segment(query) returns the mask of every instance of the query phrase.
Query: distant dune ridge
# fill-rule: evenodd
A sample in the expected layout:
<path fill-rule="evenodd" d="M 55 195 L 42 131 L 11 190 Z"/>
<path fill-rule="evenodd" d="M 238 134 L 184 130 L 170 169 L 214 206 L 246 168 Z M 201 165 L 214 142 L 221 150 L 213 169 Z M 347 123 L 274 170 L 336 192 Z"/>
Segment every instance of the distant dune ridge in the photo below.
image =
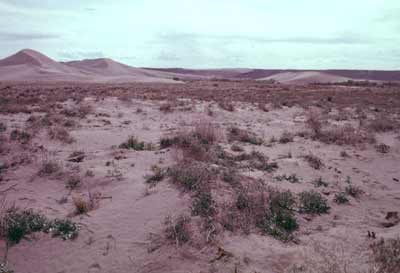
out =
<path fill-rule="evenodd" d="M 29 49 L 24 49 L 11 56 L 0 60 L 0 81 L 65 81 L 109 83 L 138 82 L 147 82 L 180 83 L 184 80 L 207 79 L 215 78 L 224 79 L 237 79 L 267 81 L 274 81 L 291 84 L 326 83 L 336 83 L 351 80 L 392 81 L 400 81 L 400 71 L 377 71 L 355 70 L 285 70 L 253 69 L 194 69 L 172 68 L 138 68 L 129 66 L 106 58 L 64 62 L 57 62 L 39 52 Z"/>

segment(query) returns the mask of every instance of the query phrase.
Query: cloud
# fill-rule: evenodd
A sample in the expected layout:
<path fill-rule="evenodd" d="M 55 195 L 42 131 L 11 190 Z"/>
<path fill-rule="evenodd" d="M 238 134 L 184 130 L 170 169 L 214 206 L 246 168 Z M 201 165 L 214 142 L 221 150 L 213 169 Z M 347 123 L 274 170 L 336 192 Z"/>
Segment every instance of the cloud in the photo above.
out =
<path fill-rule="evenodd" d="M 329 45 L 346 44 L 365 44 L 370 43 L 370 41 L 357 35 L 353 34 L 347 34 L 339 35 L 332 37 L 306 37 L 308 36 L 300 37 L 287 37 L 271 38 L 258 36 L 230 35 L 212 35 L 189 33 L 172 33 L 170 34 L 164 34 L 159 36 L 160 41 L 168 42 L 181 43 L 179 42 L 191 43 L 202 40 L 216 41 L 223 42 L 238 42 L 261 43 L 279 43 L 302 44 L 325 44 Z"/>
<path fill-rule="evenodd" d="M 35 33 L 18 33 L 4 32 L 0 32 L 0 40 L 7 41 L 17 41 L 40 40 L 55 39 L 60 38 L 60 36 L 55 34 Z"/>
<path fill-rule="evenodd" d="M 70 61 L 71 60 L 89 59 L 104 58 L 105 56 L 105 54 L 103 52 L 99 51 L 90 52 L 86 51 L 72 51 L 70 52 L 60 52 L 59 51 L 58 56 L 64 60 Z"/>

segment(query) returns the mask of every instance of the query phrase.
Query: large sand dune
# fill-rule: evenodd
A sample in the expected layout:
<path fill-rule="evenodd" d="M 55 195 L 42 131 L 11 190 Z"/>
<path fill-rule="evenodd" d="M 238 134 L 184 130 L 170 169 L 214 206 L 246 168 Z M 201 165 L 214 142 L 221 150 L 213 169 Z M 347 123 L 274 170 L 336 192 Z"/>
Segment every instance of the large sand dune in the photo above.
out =
<path fill-rule="evenodd" d="M 106 58 L 64 62 L 58 62 L 34 50 L 25 49 L 7 58 L 0 60 L 0 81 L 44 81 L 87 82 L 109 83 L 140 82 L 180 83 L 184 80 L 197 80 L 208 79 L 259 80 L 263 81 L 274 80 L 281 83 L 288 84 L 331 83 L 343 82 L 351 80 L 394 81 L 400 81 L 400 71 L 378 71 L 356 70 L 291 70 L 234 68 L 218 69 L 194 69 L 172 68 L 142 68 L 132 67 Z"/>

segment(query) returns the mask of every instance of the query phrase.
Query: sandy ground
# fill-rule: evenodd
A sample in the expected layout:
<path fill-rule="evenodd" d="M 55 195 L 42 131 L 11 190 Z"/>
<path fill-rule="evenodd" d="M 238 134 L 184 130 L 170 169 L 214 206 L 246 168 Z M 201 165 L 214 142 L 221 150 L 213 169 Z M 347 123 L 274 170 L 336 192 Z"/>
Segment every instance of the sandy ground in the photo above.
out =
<path fill-rule="evenodd" d="M 279 273 L 294 265 L 303 263 L 307 257 L 316 256 L 314 249 L 319 246 L 327 253 L 334 252 L 334 256 L 349 263 L 349 273 L 368 269 L 369 246 L 374 240 L 367 237 L 368 231 L 374 231 L 378 238 L 392 238 L 399 236 L 400 224 L 387 228 L 381 226 L 387 212 L 400 210 L 400 142 L 398 132 L 393 131 L 375 134 L 379 142 L 390 146 L 390 152 L 386 154 L 378 153 L 373 145 L 368 144 L 361 147 L 346 145 L 324 144 L 319 141 L 295 136 L 292 142 L 267 145 L 272 137 L 279 138 L 285 130 L 295 134 L 306 129 L 305 123 L 307 110 L 298 106 L 274 108 L 270 105 L 267 113 L 252 103 L 236 101 L 232 112 L 221 109 L 216 102 L 191 99 L 181 99 L 181 106 L 168 113 L 160 111 L 160 105 L 166 102 L 158 100 L 120 99 L 111 96 L 99 101 L 89 95 L 81 103 L 92 107 L 93 111 L 83 119 L 76 119 L 78 125 L 69 130 L 75 142 L 69 145 L 49 138 L 44 129 L 36 134 L 27 149 L 11 143 L 11 152 L 0 156 L 1 161 L 10 162 L 14 157 L 25 155 L 33 160 L 29 163 L 16 165 L 5 172 L 0 183 L 0 191 L 9 204 L 14 204 L 22 208 L 33 208 L 51 218 L 68 217 L 74 210 L 72 198 L 89 192 L 100 192 L 104 198 L 100 200 L 99 206 L 86 214 L 71 217 L 81 227 L 78 238 L 72 241 L 64 241 L 39 233 L 11 248 L 9 254 L 9 266 L 18 273 L 31 273 L 136 272 L 140 273 L 173 272 L 254 272 Z M 237 232 L 222 231 L 210 244 L 188 243 L 178 247 L 173 243 L 162 240 L 166 215 L 177 216 L 184 212 L 190 215 L 190 195 L 182 193 L 165 179 L 152 189 L 145 182 L 145 175 L 150 173 L 151 166 L 157 164 L 163 167 L 174 165 L 175 155 L 174 149 L 143 151 L 124 150 L 116 148 L 132 134 L 141 140 L 157 144 L 161 137 L 182 129 L 191 129 L 198 121 L 209 121 L 225 131 L 232 125 L 252 131 L 267 143 L 261 146 L 239 143 L 247 151 L 257 150 L 279 164 L 278 171 L 271 173 L 254 170 L 243 171 L 242 175 L 263 180 L 267 185 L 281 189 L 288 189 L 295 193 L 310 189 L 320 192 L 327 199 L 331 209 L 329 213 L 315 216 L 295 214 L 300 227 L 295 233 L 296 241 L 284 243 L 268 235 L 255 231 L 247 235 Z M 45 158 L 58 162 L 62 165 L 65 172 L 74 172 L 81 175 L 84 184 L 71 192 L 65 188 L 65 177 L 38 177 L 36 173 Z M 334 202 L 334 194 L 345 187 L 347 177 L 364 192 L 359 198 L 350 198 L 350 204 L 339 205 Z M 0 119 L 7 127 L 6 136 L 14 129 L 23 129 L 30 114 L 1 114 Z M 303 157 L 311 152 L 322 160 L 324 167 L 318 170 L 310 167 Z M 84 151 L 86 156 L 82 163 L 71 163 L 66 160 L 71 153 L 78 150 Z M 276 181 L 275 176 L 296 174 L 301 182 Z M 233 255 L 213 262 L 219 246 Z M 326 187 L 316 188 L 311 182 L 321 177 L 330 184 Z M 330 123 L 355 122 L 351 119 L 344 121 L 336 121 L 333 109 Z M 60 103 L 64 107 L 77 103 L 70 100 Z M 349 108 L 338 113 L 353 113 L 355 109 Z M 346 151 L 348 157 L 341 157 L 341 151 Z M 89 169 L 95 176 L 85 176 Z M 67 202 L 60 204 L 62 197 L 67 197 Z M 4 241 L 0 249 L 0 257 L 4 249 Z M 230 147 L 224 140 L 223 147 Z M 155 251 L 149 251 L 155 243 Z"/>

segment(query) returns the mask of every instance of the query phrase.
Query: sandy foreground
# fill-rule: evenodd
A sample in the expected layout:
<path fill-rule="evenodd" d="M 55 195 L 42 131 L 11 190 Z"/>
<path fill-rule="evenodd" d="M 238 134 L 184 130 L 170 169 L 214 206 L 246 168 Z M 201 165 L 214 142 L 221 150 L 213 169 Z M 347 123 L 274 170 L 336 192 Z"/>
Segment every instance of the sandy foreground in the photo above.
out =
<path fill-rule="evenodd" d="M 22 209 L 33 209 L 50 219 L 69 218 L 79 226 L 79 236 L 73 240 L 63 240 L 42 232 L 33 233 L 9 248 L 8 267 L 17 273 L 150 272 L 367 272 L 376 265 L 371 247 L 383 238 L 387 240 L 399 238 L 400 178 L 400 89 L 396 86 L 298 86 L 265 84 L 258 82 L 201 81 L 177 85 L 157 84 L 103 85 L 41 84 L 0 83 L 0 122 L 4 127 L 0 134 L 0 198 L 4 200 L 3 211 L 13 205 Z M 260 193 L 265 192 L 265 206 L 271 205 L 272 192 L 286 192 L 291 191 L 296 203 L 290 213 L 298 225 L 283 239 L 266 228 L 261 228 L 257 202 Z M 317 193 L 330 208 L 327 212 L 312 212 L 301 209 L 299 194 L 306 191 Z M 195 177 L 207 177 L 199 182 L 202 186 L 194 190 L 186 189 L 168 169 L 190 170 L 191 166 L 197 166 Z M 177 225 L 171 235 L 168 230 L 182 214 L 188 219 L 182 227 L 188 238 L 179 238 Z M 146 143 L 144 148 L 130 149 L 119 146 L 131 136 Z M 189 136 L 189 144 L 175 143 L 160 148 L 160 139 Z M 94 205 L 83 213 L 77 213 L 76 200 L 92 200 Z M 201 212 L 194 211 L 202 189 L 213 201 L 200 203 Z M 60 167 L 54 172 L 40 172 L 49 161 Z M 158 169 L 164 175 L 154 183 L 147 183 Z M 29 137 L 11 137 L 13 130 L 29 133 Z M 79 160 L 71 160 L 71 154 L 78 151 L 85 155 Z M 78 185 L 67 188 L 71 177 L 78 177 Z M 1 238 L 0 257 L 4 255 L 6 238 Z M 340 192 L 349 200 L 343 204 L 337 201 Z M 321 132 L 313 125 L 312 120 L 321 122 Z M 243 205 L 239 205 L 239 196 L 245 196 Z M 260 154 L 264 156 L 261 168 L 258 159 Z"/>

